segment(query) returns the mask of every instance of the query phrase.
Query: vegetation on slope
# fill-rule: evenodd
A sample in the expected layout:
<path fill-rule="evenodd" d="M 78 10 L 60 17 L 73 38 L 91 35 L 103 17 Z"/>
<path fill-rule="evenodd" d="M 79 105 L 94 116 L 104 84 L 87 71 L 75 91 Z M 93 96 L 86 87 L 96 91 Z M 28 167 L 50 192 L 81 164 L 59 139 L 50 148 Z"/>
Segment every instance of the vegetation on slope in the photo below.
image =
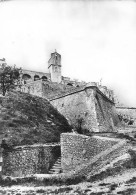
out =
<path fill-rule="evenodd" d="M 71 127 L 69 126 L 67 121 L 50 103 L 50 102 L 45 99 L 40 98 L 32 95 L 19 92 L 10 92 L 5 96 L 7 97 L 0 97 L 0 134 L 1 138 L 6 138 L 8 144 L 15 146 L 16 145 L 22 145 L 40 143 L 59 142 L 60 138 L 60 134 L 63 132 L 67 132 L 71 131 Z"/>

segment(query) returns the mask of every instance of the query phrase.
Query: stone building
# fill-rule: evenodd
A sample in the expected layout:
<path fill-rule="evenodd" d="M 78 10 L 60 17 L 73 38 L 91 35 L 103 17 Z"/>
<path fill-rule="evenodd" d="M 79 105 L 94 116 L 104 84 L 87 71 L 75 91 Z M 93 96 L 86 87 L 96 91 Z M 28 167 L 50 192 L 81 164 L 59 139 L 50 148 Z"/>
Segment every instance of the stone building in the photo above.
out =
<path fill-rule="evenodd" d="M 38 72 L 37 71 L 25 70 L 23 68 L 22 73 L 22 79 L 24 80 L 24 84 L 32 82 L 38 80 L 42 80 L 47 81 L 60 83 L 61 81 L 61 55 L 59 54 L 55 51 L 54 53 L 51 53 L 51 57 L 48 62 L 48 71 L 49 69 L 48 73 Z"/>
<path fill-rule="evenodd" d="M 55 96 L 59 91 L 63 92 L 67 91 L 65 90 L 71 91 L 71 89 L 85 86 L 91 85 L 98 87 L 99 90 L 111 100 L 114 101 L 114 95 L 112 90 L 110 90 L 105 86 L 100 85 L 98 82 L 95 82 L 87 83 L 83 81 L 79 82 L 78 80 L 72 80 L 68 77 L 66 77 L 62 76 L 61 71 L 62 66 L 61 61 L 61 55 L 56 51 L 50 54 L 52 55 L 48 61 L 48 73 L 38 72 L 37 71 L 25 70 L 23 68 L 21 78 L 23 83 L 22 90 L 23 92 L 30 93 L 34 95 L 39 95 L 37 96 L 48 98 L 47 93 L 48 90 L 48 94 L 52 92 L 52 90 Z"/>
<path fill-rule="evenodd" d="M 48 96 L 52 91 L 54 94 L 55 95 L 61 92 L 61 93 L 66 91 L 71 91 L 71 89 L 90 85 L 91 83 L 91 87 L 93 85 L 99 88 L 99 90 L 111 100 L 114 101 L 113 96 L 113 91 L 106 88 L 108 87 L 104 86 L 101 86 L 99 83 L 95 82 L 87 83 L 83 81 L 79 82 L 78 80 L 72 80 L 68 77 L 66 77 L 62 76 L 61 72 L 62 67 L 61 60 L 61 56 L 55 49 L 55 52 L 51 53 L 50 59 L 48 61 L 48 72 L 41 72 L 37 71 L 29 70 L 22 69 L 21 74 L 20 72 L 20 77 L 22 85 L 21 90 L 23 92 L 28 93 L 42 97 L 48 98 L 46 94 L 48 89 Z M 0 65 L 1 65 L 6 62 L 5 58 L 1 59 L 0 60 Z"/>
<path fill-rule="evenodd" d="M 65 84 L 71 86 L 78 86 L 84 83 L 85 82 L 79 82 L 75 80 L 72 80 L 68 77 L 66 77 L 62 76 L 61 71 L 62 66 L 61 63 L 61 56 L 55 49 L 55 52 L 51 53 L 51 56 L 49 60 L 48 61 L 48 71 L 47 73 L 34 71 L 30 70 L 28 70 L 22 69 L 21 77 L 25 84 L 31 83 L 38 80 L 47 81 L 49 82 Z"/>
<path fill-rule="evenodd" d="M 78 166 L 84 165 L 87 167 L 80 168 L 80 173 L 85 174 L 95 167 L 98 169 L 98 165 L 101 166 L 103 159 L 106 159 L 105 163 L 112 160 L 113 156 L 118 155 L 123 151 L 124 153 L 124 146 L 127 142 L 105 137 L 95 136 L 89 137 L 93 133 L 109 133 L 116 132 L 120 126 L 120 122 L 116 110 L 113 95 L 113 91 L 106 88 L 106 86 L 102 86 L 95 82 L 89 83 L 84 83 L 76 81 L 72 81 L 68 78 L 61 76 L 61 55 L 55 51 L 51 56 L 48 62 L 48 66 L 49 72 L 47 73 L 26 70 L 22 70 L 21 78 L 24 83 L 21 90 L 24 92 L 43 97 L 48 99 L 53 106 L 65 117 L 74 130 L 80 130 L 81 128 L 80 134 L 72 133 L 61 134 L 61 141 L 60 145 L 51 145 L 29 146 L 21 148 L 17 148 L 3 156 L 3 173 L 9 176 L 20 177 L 33 174 L 48 174 L 51 169 L 55 164 L 53 163 L 59 162 L 60 170 L 65 173 L 79 168 Z M 57 157 L 56 146 L 59 152 Z M 117 153 L 112 156 L 113 152 Z"/>

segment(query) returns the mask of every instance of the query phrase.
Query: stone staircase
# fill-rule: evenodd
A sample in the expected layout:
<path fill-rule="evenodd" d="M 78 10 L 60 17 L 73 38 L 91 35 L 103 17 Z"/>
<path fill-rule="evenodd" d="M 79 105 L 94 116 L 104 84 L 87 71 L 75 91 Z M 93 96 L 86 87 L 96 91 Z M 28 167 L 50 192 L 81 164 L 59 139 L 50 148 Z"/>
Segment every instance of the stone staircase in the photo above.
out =
<path fill-rule="evenodd" d="M 59 174 L 61 171 L 61 157 L 59 157 L 55 163 L 49 171 L 49 174 Z"/>

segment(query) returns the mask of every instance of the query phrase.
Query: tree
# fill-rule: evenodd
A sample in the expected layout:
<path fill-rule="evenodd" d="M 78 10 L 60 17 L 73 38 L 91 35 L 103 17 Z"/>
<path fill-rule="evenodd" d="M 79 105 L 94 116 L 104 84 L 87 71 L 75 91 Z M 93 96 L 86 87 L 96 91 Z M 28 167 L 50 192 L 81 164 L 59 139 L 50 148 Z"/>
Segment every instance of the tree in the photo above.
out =
<path fill-rule="evenodd" d="M 73 128 L 73 130 L 74 128 L 76 132 L 80 134 L 83 134 L 83 130 L 82 126 L 84 122 L 83 116 L 82 118 L 79 114 L 76 119 L 75 124 Z"/>
<path fill-rule="evenodd" d="M 3 96 L 5 96 L 6 92 L 10 90 L 8 89 L 15 88 L 19 83 L 20 79 L 20 75 L 21 69 L 15 67 L 17 66 L 13 65 L 15 66 L 10 66 L 5 63 L 2 63 L 0 66 L 0 88 L 2 92 Z"/>

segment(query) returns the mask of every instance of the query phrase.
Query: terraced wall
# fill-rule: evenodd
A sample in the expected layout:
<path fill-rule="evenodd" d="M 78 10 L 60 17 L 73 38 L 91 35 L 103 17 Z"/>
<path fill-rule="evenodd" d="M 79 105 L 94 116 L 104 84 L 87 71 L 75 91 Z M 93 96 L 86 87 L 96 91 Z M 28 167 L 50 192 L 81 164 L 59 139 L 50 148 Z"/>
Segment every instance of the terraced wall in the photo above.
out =
<path fill-rule="evenodd" d="M 52 166 L 56 160 L 60 155 L 60 145 L 58 144 L 54 145 L 37 145 L 16 147 L 13 149 L 9 151 L 10 150 L 4 150 L 3 153 L 2 173 L 2 175 L 17 177 L 22 177 L 34 174 L 47 174 L 49 170 Z"/>

